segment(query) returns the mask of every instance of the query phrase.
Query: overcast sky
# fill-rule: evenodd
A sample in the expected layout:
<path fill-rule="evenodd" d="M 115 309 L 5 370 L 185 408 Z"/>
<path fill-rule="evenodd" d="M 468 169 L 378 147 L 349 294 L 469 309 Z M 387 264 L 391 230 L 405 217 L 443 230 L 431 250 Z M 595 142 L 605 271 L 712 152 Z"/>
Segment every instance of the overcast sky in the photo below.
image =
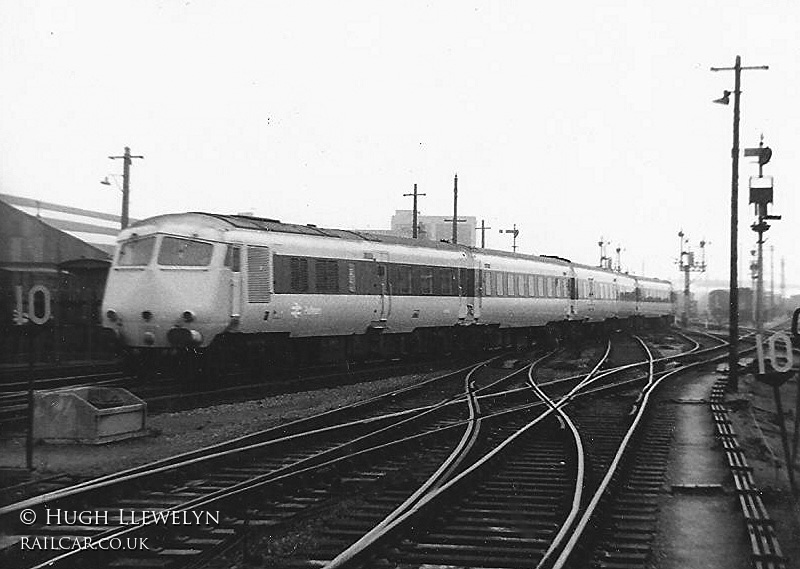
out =
<path fill-rule="evenodd" d="M 677 280 L 678 230 L 683 228 L 692 244 L 707 239 L 710 277 L 727 278 L 733 108 L 711 103 L 734 83 L 733 72 L 711 73 L 710 66 L 732 66 L 738 53 L 746 65 L 770 65 L 770 70 L 743 72 L 741 146 L 756 146 L 762 132 L 775 157 L 764 171 L 775 176 L 775 212 L 785 216 L 767 235 L 775 250 L 776 279 L 781 255 L 786 257 L 787 280 L 800 284 L 797 238 L 800 225 L 800 5 L 796 2 L 464 2 L 398 2 L 62 1 L 1 0 L 0 11 L 0 192 L 114 213 L 119 212 L 120 192 L 98 183 L 104 176 L 121 173 L 122 162 L 107 159 L 127 146 L 146 157 L 132 166 L 131 215 L 137 218 L 180 211 L 245 212 L 292 222 L 343 228 L 386 228 L 395 209 L 411 209 L 411 200 L 402 196 L 418 183 L 422 214 L 449 214 L 452 210 L 452 178 L 459 173 L 459 213 L 487 220 L 489 247 L 510 249 L 511 239 L 497 231 L 518 224 L 522 252 L 554 254 L 596 264 L 600 236 L 622 246 L 622 264 L 634 272 Z M 758 169 L 749 158 L 741 160 L 741 249 L 747 257 L 754 241 L 746 183 Z"/>

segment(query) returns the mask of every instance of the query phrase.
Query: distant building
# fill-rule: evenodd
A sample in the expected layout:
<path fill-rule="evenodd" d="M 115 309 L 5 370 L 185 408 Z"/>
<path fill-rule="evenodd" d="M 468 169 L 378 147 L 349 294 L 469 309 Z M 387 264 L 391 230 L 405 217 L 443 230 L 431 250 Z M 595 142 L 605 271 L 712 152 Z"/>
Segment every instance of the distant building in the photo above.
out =
<path fill-rule="evenodd" d="M 452 215 L 443 216 L 425 215 L 418 215 L 418 238 L 435 241 L 445 241 L 450 242 L 452 238 Z M 391 230 L 377 230 L 367 229 L 359 231 L 413 238 L 413 210 L 397 210 L 391 219 Z M 459 215 L 459 219 L 466 220 L 457 224 L 457 234 L 458 244 L 470 246 L 475 246 L 476 240 L 475 235 L 477 220 L 474 216 Z"/>

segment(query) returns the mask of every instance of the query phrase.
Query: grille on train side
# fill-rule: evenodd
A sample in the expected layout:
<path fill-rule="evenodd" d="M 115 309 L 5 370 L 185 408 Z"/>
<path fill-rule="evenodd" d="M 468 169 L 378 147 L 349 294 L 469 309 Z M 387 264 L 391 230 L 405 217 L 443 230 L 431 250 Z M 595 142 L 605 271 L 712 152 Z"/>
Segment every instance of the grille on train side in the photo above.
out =
<path fill-rule="evenodd" d="M 270 302 L 272 290 L 272 273 L 270 261 L 270 253 L 269 248 L 263 247 L 247 246 L 247 255 L 248 265 L 247 269 L 248 281 L 248 303 L 265 303 Z"/>

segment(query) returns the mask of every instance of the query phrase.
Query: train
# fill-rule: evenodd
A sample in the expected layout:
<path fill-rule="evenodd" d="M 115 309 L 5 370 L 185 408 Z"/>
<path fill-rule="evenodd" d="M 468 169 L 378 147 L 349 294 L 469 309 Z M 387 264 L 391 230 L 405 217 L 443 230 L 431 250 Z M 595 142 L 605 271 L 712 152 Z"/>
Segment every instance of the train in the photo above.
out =
<path fill-rule="evenodd" d="M 404 355 L 517 346 L 542 339 L 563 337 L 581 328 L 614 325 L 632 321 L 671 323 L 674 314 L 671 282 L 578 264 L 559 257 L 520 254 L 438 242 L 288 223 L 253 216 L 192 212 L 161 215 L 139 221 L 120 233 L 106 285 L 102 310 L 103 326 L 133 357 L 144 358 L 159 354 L 191 353 L 218 362 L 230 356 L 264 367 L 357 360 L 377 355 L 390 358 Z"/>
<path fill-rule="evenodd" d="M 712 320 L 718 324 L 728 323 L 730 306 L 730 291 L 726 289 L 716 289 L 708 292 L 708 312 Z M 754 318 L 753 303 L 754 294 L 751 288 L 739 287 L 738 292 L 739 316 L 740 321 L 752 323 Z"/>

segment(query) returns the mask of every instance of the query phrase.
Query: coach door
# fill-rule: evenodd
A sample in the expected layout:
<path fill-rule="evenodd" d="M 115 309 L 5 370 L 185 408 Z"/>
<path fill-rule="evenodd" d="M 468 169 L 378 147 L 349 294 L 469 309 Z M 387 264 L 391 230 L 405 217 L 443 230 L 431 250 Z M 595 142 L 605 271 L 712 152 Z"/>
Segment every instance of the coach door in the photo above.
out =
<path fill-rule="evenodd" d="M 593 277 L 589 277 L 587 280 L 587 299 L 588 297 L 587 309 L 589 313 L 593 313 L 595 309 L 595 283 Z"/>
<path fill-rule="evenodd" d="M 463 261 L 466 266 L 458 267 L 458 281 L 459 307 L 458 318 L 460 323 L 472 323 L 475 316 L 475 272 L 471 267 L 468 259 L 466 253 L 462 253 Z"/>
<path fill-rule="evenodd" d="M 484 290 L 486 274 L 484 270 L 477 267 L 473 272 L 475 276 L 475 284 L 474 289 L 475 293 L 474 302 L 474 317 L 475 321 L 479 321 L 481 315 L 482 305 L 482 299 L 484 294 Z"/>
<path fill-rule="evenodd" d="M 231 270 L 230 293 L 230 316 L 234 318 L 240 318 L 242 313 L 242 284 L 241 261 L 241 255 L 242 247 L 238 245 L 228 245 L 225 260 L 225 267 Z"/>
<path fill-rule="evenodd" d="M 391 314 L 392 302 L 391 288 L 388 277 L 389 269 L 389 257 L 388 252 L 375 252 L 375 288 L 377 288 L 379 293 L 378 319 L 382 322 L 386 322 Z"/>
<path fill-rule="evenodd" d="M 577 281 L 575 276 L 574 269 L 570 268 L 569 272 L 565 273 L 567 280 L 567 291 L 569 298 L 569 305 L 567 319 L 572 318 L 576 313 L 576 304 L 578 297 Z"/>

